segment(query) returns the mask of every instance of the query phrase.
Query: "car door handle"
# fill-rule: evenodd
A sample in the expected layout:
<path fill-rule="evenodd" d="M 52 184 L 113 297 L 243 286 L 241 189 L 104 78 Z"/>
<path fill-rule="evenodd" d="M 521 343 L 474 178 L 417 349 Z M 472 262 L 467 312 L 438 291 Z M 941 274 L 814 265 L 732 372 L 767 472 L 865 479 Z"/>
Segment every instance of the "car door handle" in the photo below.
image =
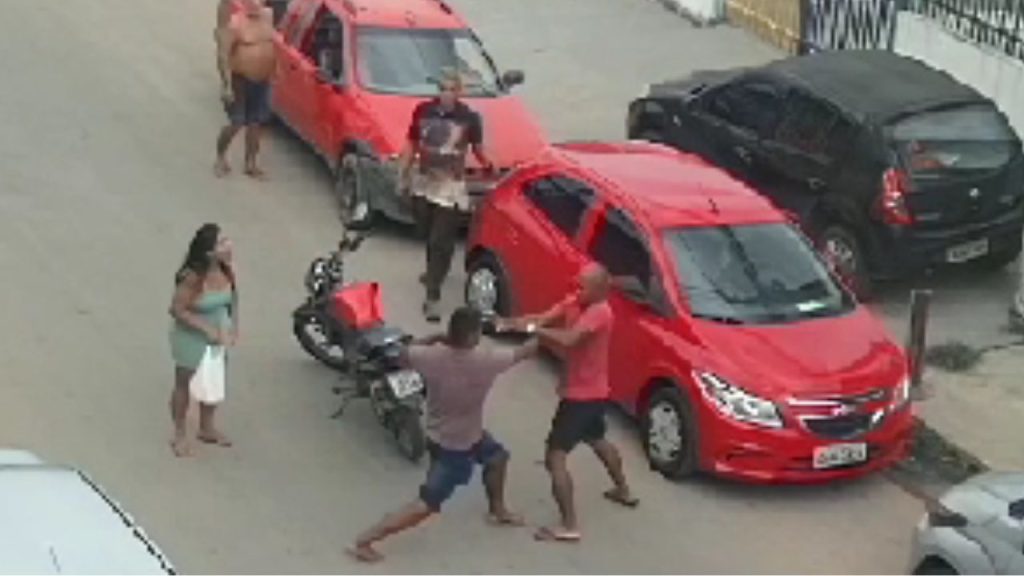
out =
<path fill-rule="evenodd" d="M 812 177 L 807 179 L 807 184 L 810 189 L 815 191 L 819 191 L 825 188 L 825 183 L 821 178 Z"/>

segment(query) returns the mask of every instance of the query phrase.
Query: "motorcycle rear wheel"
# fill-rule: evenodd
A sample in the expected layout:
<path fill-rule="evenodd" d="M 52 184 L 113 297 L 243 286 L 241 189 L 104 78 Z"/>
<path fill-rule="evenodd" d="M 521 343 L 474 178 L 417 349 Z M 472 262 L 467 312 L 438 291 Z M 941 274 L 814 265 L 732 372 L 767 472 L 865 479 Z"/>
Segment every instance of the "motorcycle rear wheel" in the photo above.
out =
<path fill-rule="evenodd" d="M 392 415 L 392 431 L 395 437 L 399 451 L 406 458 L 413 463 L 419 463 L 426 449 L 426 440 L 420 416 L 415 410 L 403 406 L 396 409 Z"/>

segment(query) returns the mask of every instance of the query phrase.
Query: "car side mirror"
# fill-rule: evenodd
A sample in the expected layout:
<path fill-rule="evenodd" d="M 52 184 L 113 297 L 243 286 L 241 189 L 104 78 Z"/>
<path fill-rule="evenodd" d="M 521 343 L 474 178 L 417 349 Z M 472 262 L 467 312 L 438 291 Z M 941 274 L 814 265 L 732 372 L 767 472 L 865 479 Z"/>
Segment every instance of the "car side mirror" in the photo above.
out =
<path fill-rule="evenodd" d="M 621 291 L 624 296 L 635 303 L 647 305 L 651 303 L 650 293 L 636 277 L 619 277 L 614 280 L 615 286 Z"/>
<path fill-rule="evenodd" d="M 502 84 L 507 88 L 508 88 L 525 83 L 525 75 L 523 71 L 519 70 L 509 70 L 504 73 L 501 78 Z"/>

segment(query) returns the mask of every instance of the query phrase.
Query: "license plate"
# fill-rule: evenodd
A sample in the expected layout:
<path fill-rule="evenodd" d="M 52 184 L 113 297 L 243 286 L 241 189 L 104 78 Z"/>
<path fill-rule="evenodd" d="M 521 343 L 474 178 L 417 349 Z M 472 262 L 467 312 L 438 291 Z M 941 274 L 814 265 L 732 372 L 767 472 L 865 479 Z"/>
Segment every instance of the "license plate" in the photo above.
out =
<path fill-rule="evenodd" d="M 867 447 L 865 443 L 853 443 L 849 444 L 838 444 L 816 448 L 813 455 L 813 467 L 816 469 L 825 469 L 859 463 L 863 462 L 867 460 Z"/>
<path fill-rule="evenodd" d="M 422 379 L 418 372 L 409 370 L 389 374 L 387 377 L 388 384 L 396 398 L 401 399 L 405 398 L 421 391 L 424 387 Z"/>
<path fill-rule="evenodd" d="M 947 250 L 947 261 L 951 263 L 960 263 L 975 259 L 985 255 L 989 252 L 989 243 L 988 238 L 962 244 L 952 247 Z"/>

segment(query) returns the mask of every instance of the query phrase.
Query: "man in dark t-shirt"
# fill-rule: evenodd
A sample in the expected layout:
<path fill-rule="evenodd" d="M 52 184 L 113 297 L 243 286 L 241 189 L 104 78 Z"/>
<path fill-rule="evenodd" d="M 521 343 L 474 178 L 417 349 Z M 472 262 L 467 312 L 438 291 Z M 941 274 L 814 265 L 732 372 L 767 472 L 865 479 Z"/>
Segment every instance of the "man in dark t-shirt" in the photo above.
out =
<path fill-rule="evenodd" d="M 400 177 L 402 189 L 413 195 L 413 212 L 421 233 L 426 238 L 426 272 L 419 277 L 426 290 L 423 312 L 428 322 L 440 321 L 439 301 L 442 285 L 450 269 L 460 222 L 460 212 L 470 210 L 465 178 L 466 155 L 471 149 L 478 162 L 486 171 L 492 168 L 482 149 L 483 131 L 480 116 L 460 100 L 463 89 L 463 81 L 457 73 L 448 72 L 440 82 L 440 95 L 436 98 L 420 104 L 414 112 L 407 136 L 407 143 L 400 160 Z M 414 164 L 418 169 L 413 174 Z"/>

